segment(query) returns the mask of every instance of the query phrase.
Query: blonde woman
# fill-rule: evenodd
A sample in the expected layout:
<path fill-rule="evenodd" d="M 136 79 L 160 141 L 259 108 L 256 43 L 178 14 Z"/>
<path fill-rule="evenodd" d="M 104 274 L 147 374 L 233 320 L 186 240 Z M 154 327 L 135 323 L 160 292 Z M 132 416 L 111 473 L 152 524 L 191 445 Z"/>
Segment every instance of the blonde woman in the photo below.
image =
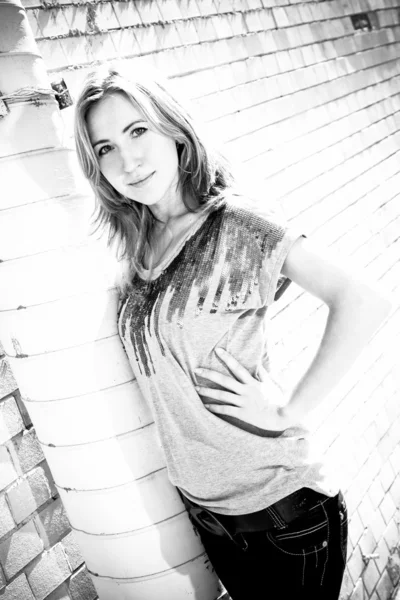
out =
<path fill-rule="evenodd" d="M 178 489 L 216 571 L 233 600 L 267 597 L 338 600 L 346 558 L 347 516 L 343 495 L 325 474 L 322 463 L 310 460 L 308 434 L 302 420 L 333 389 L 388 313 L 390 304 L 379 292 L 341 268 L 302 235 L 247 208 L 235 194 L 234 180 L 228 164 L 203 138 L 187 111 L 169 90 L 167 84 L 132 69 L 128 72 L 114 66 L 101 68 L 89 75 L 77 100 L 75 130 L 79 161 L 97 196 L 99 225 L 106 227 L 128 269 L 120 290 L 119 332 L 142 393 L 150 405 L 165 454 L 169 478 Z M 281 392 L 270 377 L 265 325 L 270 305 L 281 296 L 292 280 L 329 306 L 329 315 L 320 346 L 308 370 L 289 393 Z"/>

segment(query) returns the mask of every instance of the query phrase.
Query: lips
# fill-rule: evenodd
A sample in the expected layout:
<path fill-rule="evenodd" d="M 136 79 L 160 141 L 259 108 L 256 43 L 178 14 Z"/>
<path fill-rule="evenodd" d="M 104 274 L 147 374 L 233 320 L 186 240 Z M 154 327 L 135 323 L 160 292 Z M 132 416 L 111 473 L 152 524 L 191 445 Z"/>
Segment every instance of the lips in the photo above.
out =
<path fill-rule="evenodd" d="M 135 187 L 138 187 L 145 184 L 146 183 L 151 179 L 154 174 L 154 172 L 149 175 L 139 180 L 134 181 L 129 183 L 128 185 Z"/>

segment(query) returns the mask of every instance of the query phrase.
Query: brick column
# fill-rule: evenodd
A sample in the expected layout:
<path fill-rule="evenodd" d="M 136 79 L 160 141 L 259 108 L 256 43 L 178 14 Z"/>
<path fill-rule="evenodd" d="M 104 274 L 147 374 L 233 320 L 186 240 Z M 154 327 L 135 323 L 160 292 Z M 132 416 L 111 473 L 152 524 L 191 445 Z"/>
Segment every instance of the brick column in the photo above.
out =
<path fill-rule="evenodd" d="M 18 1 L 0 1 L 0 90 L 10 111 L 0 119 L 0 179 L 2 183 L 2 216 L 0 224 L 0 328 L 3 347 L 16 380 L 3 390 L 0 415 L 1 453 L 6 468 L 1 471 L 0 520 L 0 589 L 5 586 L 5 599 L 43 599 L 63 584 L 64 597 L 109 600 L 137 598 L 150 600 L 165 597 L 165 589 L 174 600 L 195 595 L 197 600 L 212 600 L 218 596 L 218 582 L 205 560 L 203 550 L 177 494 L 168 481 L 164 459 L 150 414 L 139 392 L 126 359 L 116 329 L 117 292 L 113 286 L 114 263 L 103 243 L 87 235 L 93 199 L 76 171 L 75 153 L 63 144 L 63 126 L 42 58 L 35 43 L 24 9 Z M 44 524 L 58 513 L 60 527 L 53 530 Z M 79 567 L 82 563 L 81 552 L 95 587 Z M 62 506 L 66 508 L 71 534 Z M 21 404 L 16 385 L 23 396 Z"/>

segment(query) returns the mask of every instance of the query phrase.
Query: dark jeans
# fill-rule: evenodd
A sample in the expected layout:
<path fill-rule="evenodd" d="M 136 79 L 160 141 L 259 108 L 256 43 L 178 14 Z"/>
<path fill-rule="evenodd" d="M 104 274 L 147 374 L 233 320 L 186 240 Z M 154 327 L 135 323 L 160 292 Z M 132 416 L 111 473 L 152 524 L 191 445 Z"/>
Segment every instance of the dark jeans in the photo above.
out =
<path fill-rule="evenodd" d="M 347 539 L 347 512 L 345 502 L 339 502 L 338 496 L 321 501 L 304 517 L 298 518 L 285 528 L 258 532 L 241 534 L 248 546 L 245 551 L 226 537 L 211 534 L 200 526 L 196 526 L 210 560 L 218 576 L 233 600 L 338 600 L 346 561 Z"/>

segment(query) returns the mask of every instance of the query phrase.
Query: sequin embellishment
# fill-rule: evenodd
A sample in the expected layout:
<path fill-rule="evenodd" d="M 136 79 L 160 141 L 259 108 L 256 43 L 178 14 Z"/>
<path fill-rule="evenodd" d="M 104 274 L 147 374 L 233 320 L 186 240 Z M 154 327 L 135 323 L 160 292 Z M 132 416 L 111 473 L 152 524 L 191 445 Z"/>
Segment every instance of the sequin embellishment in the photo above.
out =
<path fill-rule="evenodd" d="M 211 213 L 195 233 L 188 239 L 180 252 L 157 278 L 151 281 L 145 281 L 136 275 L 133 284 L 133 290 L 128 296 L 121 308 L 121 336 L 124 341 L 128 332 L 140 373 L 150 377 L 155 368 L 148 346 L 146 338 L 155 335 L 162 354 L 166 354 L 160 335 L 160 311 L 164 301 L 168 301 L 167 314 L 167 322 L 177 321 L 178 326 L 183 327 L 183 321 L 189 297 L 194 287 L 197 291 L 198 296 L 193 318 L 201 314 L 209 297 L 211 282 L 217 264 L 221 262 L 223 266 L 209 312 L 214 315 L 219 310 L 227 311 L 242 307 L 258 285 L 261 266 L 265 257 L 269 257 L 283 236 L 283 230 L 252 213 L 229 205 L 223 207 Z M 222 297 L 226 299 L 221 307 Z"/>

